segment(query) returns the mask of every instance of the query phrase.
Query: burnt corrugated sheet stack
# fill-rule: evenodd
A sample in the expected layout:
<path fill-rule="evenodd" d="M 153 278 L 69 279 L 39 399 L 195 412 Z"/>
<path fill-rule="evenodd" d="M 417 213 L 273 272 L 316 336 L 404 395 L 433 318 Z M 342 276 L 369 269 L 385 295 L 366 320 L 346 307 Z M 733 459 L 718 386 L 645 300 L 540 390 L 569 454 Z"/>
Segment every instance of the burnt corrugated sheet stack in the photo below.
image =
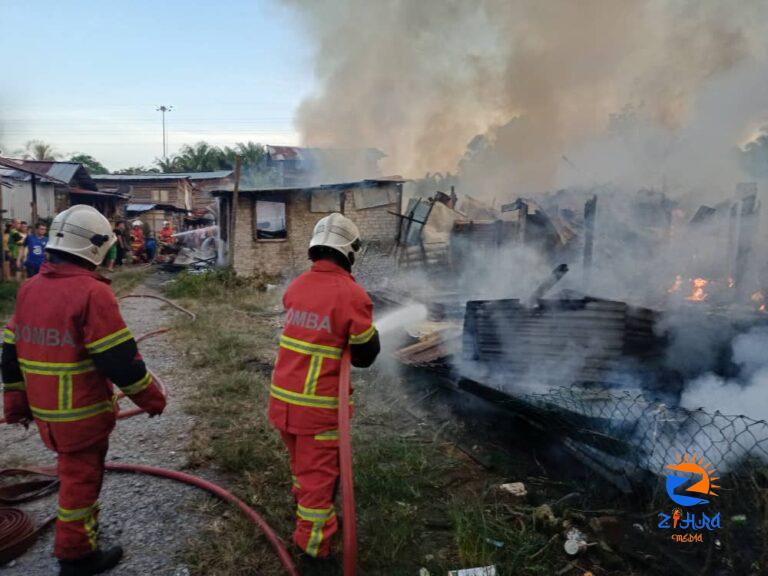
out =
<path fill-rule="evenodd" d="M 463 336 L 463 353 L 465 360 L 495 366 L 510 376 L 533 374 L 540 380 L 550 374 L 560 385 L 578 382 L 617 383 L 626 375 L 631 375 L 652 387 L 662 368 L 664 339 L 653 332 L 659 314 L 649 309 L 633 307 L 621 302 L 590 298 L 558 300 L 540 300 L 537 306 L 524 306 L 518 299 L 471 301 L 467 303 Z M 561 381 L 566 376 L 571 382 Z"/>

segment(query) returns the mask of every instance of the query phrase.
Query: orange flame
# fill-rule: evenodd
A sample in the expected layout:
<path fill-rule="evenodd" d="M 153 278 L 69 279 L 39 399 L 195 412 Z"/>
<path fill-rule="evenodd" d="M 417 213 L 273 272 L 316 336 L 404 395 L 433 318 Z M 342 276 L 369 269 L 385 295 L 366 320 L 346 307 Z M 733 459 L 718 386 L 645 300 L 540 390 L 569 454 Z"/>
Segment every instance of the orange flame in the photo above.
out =
<path fill-rule="evenodd" d="M 709 283 L 709 281 L 703 278 L 697 278 L 693 280 L 693 288 L 691 293 L 686 299 L 690 301 L 700 302 L 706 300 L 707 297 L 706 288 Z"/>
<path fill-rule="evenodd" d="M 683 280 L 681 275 L 677 275 L 675 279 L 674 284 L 669 288 L 667 292 L 670 294 L 672 294 L 680 291 L 681 288 L 683 283 Z"/>

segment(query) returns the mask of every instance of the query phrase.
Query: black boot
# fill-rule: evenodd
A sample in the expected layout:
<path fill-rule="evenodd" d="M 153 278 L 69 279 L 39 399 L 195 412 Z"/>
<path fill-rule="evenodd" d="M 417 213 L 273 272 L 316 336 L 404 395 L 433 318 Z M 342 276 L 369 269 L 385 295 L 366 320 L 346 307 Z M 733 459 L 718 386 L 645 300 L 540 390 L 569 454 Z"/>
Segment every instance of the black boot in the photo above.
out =
<path fill-rule="evenodd" d="M 59 576 L 89 576 L 102 573 L 111 569 L 117 565 L 122 557 L 123 551 L 120 546 L 116 546 L 103 550 L 98 550 L 84 557 L 74 560 L 59 560 L 60 568 Z"/>
<path fill-rule="evenodd" d="M 320 576 L 334 576 L 338 574 L 342 566 L 339 558 L 335 556 L 331 556 L 319 558 L 311 556 L 302 551 L 297 560 L 298 567 L 301 573 L 311 573 Z"/>

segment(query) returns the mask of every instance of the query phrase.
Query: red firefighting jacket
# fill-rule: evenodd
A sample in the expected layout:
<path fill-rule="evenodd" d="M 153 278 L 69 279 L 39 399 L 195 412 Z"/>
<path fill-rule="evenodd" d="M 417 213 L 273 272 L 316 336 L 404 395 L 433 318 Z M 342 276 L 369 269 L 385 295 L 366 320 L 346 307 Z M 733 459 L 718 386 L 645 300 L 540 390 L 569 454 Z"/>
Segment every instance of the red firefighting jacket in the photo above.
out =
<path fill-rule="evenodd" d="M 313 262 L 311 270 L 299 276 L 288 287 L 283 298 L 283 303 L 286 313 L 284 330 L 282 334 L 270 389 L 269 420 L 276 428 L 294 434 L 315 434 L 337 428 L 338 391 L 342 350 L 348 345 L 361 345 L 372 339 L 377 334 L 372 322 L 372 302 L 364 289 L 357 284 L 351 274 L 336 264 L 329 261 Z"/>
<path fill-rule="evenodd" d="M 130 237 L 130 242 L 131 250 L 134 254 L 138 254 L 143 251 L 145 247 L 145 243 L 144 234 L 142 229 L 137 227 L 131 228 Z"/>
<path fill-rule="evenodd" d="M 173 238 L 174 231 L 172 227 L 163 227 L 159 234 L 160 241 L 165 243 L 170 244 L 174 242 L 174 236 Z"/>
<path fill-rule="evenodd" d="M 106 280 L 96 273 L 70 263 L 45 263 L 39 274 L 25 282 L 19 290 L 14 316 L 4 331 L 2 370 L 4 383 L 4 412 L 9 424 L 31 416 L 36 420 L 43 441 L 50 449 L 60 452 L 71 452 L 84 449 L 106 439 L 116 424 L 116 399 L 109 376 L 138 405 L 154 415 L 163 411 L 165 399 L 146 369 L 130 332 L 121 316 L 116 299 Z"/>

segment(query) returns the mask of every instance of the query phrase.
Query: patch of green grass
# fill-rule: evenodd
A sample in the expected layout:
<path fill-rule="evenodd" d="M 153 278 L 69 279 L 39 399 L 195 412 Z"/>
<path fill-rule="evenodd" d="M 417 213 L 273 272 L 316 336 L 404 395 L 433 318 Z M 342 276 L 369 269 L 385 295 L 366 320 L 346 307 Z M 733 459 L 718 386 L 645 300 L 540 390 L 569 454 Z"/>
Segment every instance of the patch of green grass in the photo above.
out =
<path fill-rule="evenodd" d="M 445 494 L 442 480 L 452 463 L 441 450 L 431 444 L 419 444 L 390 433 L 381 435 L 353 438 L 356 506 L 358 514 L 358 533 L 360 537 L 360 561 L 373 573 L 394 574 L 401 570 L 405 573 L 413 573 L 415 560 L 426 555 L 435 543 L 426 539 L 425 518 L 432 518 L 444 508 Z"/>
<path fill-rule="evenodd" d="M 225 297 L 233 292 L 248 288 L 254 290 L 264 290 L 266 279 L 238 277 L 231 268 L 221 268 L 197 274 L 193 274 L 185 271 L 179 274 L 166 288 L 166 294 L 173 298 L 220 298 Z"/>
<path fill-rule="evenodd" d="M 185 296 L 184 304 L 198 314 L 197 323 L 180 322 L 173 334 L 186 358 L 184 363 L 202 379 L 184 408 L 198 418 L 188 447 L 191 465 L 213 466 L 225 476 L 224 484 L 256 509 L 287 543 L 295 523 L 295 504 L 291 495 L 288 456 L 278 433 L 268 423 L 266 413 L 270 375 L 280 327 L 275 311 L 279 299 L 276 293 L 258 291 L 225 275 L 202 278 L 180 278 L 180 284 L 171 285 L 167 293 Z M 538 535 L 505 534 L 498 524 L 485 517 L 487 534 L 504 538 L 510 547 L 501 554 L 486 553 L 472 535 L 471 508 L 486 509 L 485 493 L 466 497 L 466 505 L 459 513 L 454 502 L 478 474 L 477 466 L 437 439 L 434 429 L 412 430 L 404 436 L 402 414 L 393 397 L 395 382 L 373 372 L 355 373 L 357 413 L 353 421 L 353 442 L 359 571 L 360 575 L 413 576 L 424 566 L 434 575 L 445 574 L 448 569 L 472 566 L 485 557 L 505 562 L 519 546 L 526 553 L 542 541 Z M 257 573 L 270 576 L 284 573 L 263 537 L 234 510 L 219 506 L 207 510 L 211 521 L 203 536 L 192 543 L 186 556 L 193 573 L 215 576 L 243 576 Z M 328 576 L 342 573 L 340 567 L 299 564 L 303 576 Z M 545 574 L 547 563 L 534 562 L 519 574 Z M 341 549 L 341 534 L 336 535 L 336 549 Z"/>
<path fill-rule="evenodd" d="M 533 529 L 530 518 L 512 513 L 502 504 L 493 502 L 489 495 L 470 500 L 456 501 L 452 504 L 451 515 L 453 520 L 456 545 L 461 563 L 465 566 L 478 566 L 497 565 L 500 576 L 525 575 L 548 575 L 553 573 L 558 566 L 558 557 L 562 543 L 557 541 L 548 545 L 549 537 Z"/>

